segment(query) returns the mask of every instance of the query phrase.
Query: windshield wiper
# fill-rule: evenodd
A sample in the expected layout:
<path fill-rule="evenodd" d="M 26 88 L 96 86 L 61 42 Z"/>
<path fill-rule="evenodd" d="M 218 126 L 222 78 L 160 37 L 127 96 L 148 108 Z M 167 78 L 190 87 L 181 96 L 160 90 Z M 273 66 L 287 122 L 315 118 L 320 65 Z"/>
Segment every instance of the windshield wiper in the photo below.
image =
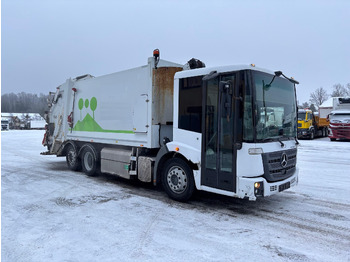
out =
<path fill-rule="evenodd" d="M 275 138 L 277 137 L 273 138 L 266 138 L 261 140 L 261 142 L 274 142 L 278 141 L 281 145 L 281 147 L 284 147 L 285 144 L 281 141 L 280 137 Z"/>
<path fill-rule="evenodd" d="M 281 140 L 280 138 L 277 138 L 277 141 L 280 142 L 282 149 L 285 145 Z"/>
<path fill-rule="evenodd" d="M 297 145 L 299 145 L 300 144 L 298 140 L 297 141 L 297 137 L 294 137 L 296 144 Z"/>

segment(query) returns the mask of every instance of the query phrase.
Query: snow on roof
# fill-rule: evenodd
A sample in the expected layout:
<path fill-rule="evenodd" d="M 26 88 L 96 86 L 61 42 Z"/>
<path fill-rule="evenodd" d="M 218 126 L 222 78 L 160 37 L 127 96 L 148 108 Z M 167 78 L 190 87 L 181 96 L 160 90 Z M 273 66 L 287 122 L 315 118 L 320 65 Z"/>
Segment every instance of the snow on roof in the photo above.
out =
<path fill-rule="evenodd" d="M 242 70 L 252 70 L 259 71 L 274 75 L 274 72 L 270 70 L 265 69 L 256 67 L 251 65 L 233 65 L 229 66 L 222 66 L 216 67 L 204 68 L 194 69 L 177 72 L 175 75 L 175 79 L 197 76 L 206 75 L 213 71 L 217 71 L 218 73 L 229 72 L 237 71 Z"/>
<path fill-rule="evenodd" d="M 319 107 L 320 108 L 333 107 L 333 97 L 330 98 L 321 104 Z"/>
<path fill-rule="evenodd" d="M 348 97 L 332 97 L 330 98 L 324 102 L 319 106 L 320 108 L 333 107 L 334 99 L 343 98 L 350 98 Z"/>
<path fill-rule="evenodd" d="M 331 114 L 350 114 L 350 110 L 333 110 L 335 111 L 331 111 Z"/>
<path fill-rule="evenodd" d="M 29 119 L 32 120 L 44 120 L 40 115 L 39 113 L 3 113 L 2 111 L 1 116 L 1 117 L 10 118 L 15 117 L 22 118 L 27 116 L 28 114 Z"/>
<path fill-rule="evenodd" d="M 312 110 L 310 109 L 298 109 L 298 112 L 301 113 L 312 112 Z"/>

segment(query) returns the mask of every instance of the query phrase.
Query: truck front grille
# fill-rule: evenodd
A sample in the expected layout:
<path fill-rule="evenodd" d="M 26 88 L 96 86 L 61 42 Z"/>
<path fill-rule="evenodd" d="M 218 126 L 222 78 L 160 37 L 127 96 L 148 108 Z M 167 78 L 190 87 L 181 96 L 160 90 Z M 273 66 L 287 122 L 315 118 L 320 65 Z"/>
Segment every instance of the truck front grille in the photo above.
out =
<path fill-rule="evenodd" d="M 296 161 L 297 149 L 291 149 L 289 150 L 285 150 L 269 153 L 262 154 L 264 167 L 264 175 L 265 179 L 269 182 L 274 182 L 282 180 L 287 178 L 293 175 L 295 171 L 296 167 Z"/>

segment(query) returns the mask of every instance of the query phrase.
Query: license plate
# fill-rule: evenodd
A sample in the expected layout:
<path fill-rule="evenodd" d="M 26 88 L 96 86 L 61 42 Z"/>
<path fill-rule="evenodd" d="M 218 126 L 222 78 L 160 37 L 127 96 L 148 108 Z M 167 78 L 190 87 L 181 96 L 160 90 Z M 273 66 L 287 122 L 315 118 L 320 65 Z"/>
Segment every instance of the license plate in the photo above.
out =
<path fill-rule="evenodd" d="M 289 182 L 279 185 L 279 192 L 283 191 L 289 188 L 290 188 L 290 182 Z"/>

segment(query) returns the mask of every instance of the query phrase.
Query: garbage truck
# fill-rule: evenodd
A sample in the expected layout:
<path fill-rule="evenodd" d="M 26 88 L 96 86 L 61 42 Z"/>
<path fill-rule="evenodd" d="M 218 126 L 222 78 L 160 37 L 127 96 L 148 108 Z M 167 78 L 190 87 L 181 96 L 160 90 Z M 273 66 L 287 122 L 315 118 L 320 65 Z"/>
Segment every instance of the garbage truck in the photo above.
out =
<path fill-rule="evenodd" d="M 88 176 L 105 173 L 119 176 L 126 179 L 135 179 L 145 182 L 162 185 L 169 197 L 178 201 L 188 201 L 196 189 L 244 199 L 255 200 L 259 197 L 267 197 L 297 185 L 298 181 L 297 154 L 297 105 L 295 86 L 299 82 L 286 76 L 280 70 L 275 72 L 249 65 L 206 67 L 200 60 L 192 59 L 185 65 L 160 59 L 159 50 L 155 50 L 153 56 L 149 58 L 146 65 L 119 72 L 97 77 L 87 75 L 71 78 L 56 88 L 56 92 L 50 93 L 46 130 L 42 143 L 49 150 L 41 154 L 48 155 L 65 156 L 68 168 L 75 171 L 81 170 Z"/>

